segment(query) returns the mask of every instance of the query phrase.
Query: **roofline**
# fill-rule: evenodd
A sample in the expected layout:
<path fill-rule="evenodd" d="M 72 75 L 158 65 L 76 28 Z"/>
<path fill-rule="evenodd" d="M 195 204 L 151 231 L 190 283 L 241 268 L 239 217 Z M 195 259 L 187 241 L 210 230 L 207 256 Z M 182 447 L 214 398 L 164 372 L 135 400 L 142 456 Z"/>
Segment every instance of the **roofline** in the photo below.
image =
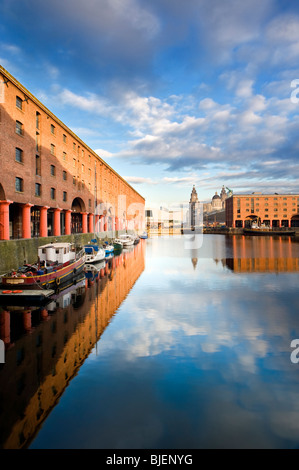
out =
<path fill-rule="evenodd" d="M 137 191 L 121 176 L 105 161 L 93 150 L 79 137 L 67 126 L 42 103 L 28 90 L 14 77 L 0 64 L 0 73 L 3 75 L 12 83 L 18 88 L 50 117 L 58 124 L 62 127 L 75 139 L 82 145 L 94 156 L 102 163 L 105 165 L 117 176 L 131 189 L 139 196 L 145 201 L 145 198 Z"/>
<path fill-rule="evenodd" d="M 254 193 L 235 193 L 230 196 L 231 197 L 236 197 L 234 196 L 240 197 L 244 196 L 251 197 L 270 196 L 295 196 L 299 197 L 299 193 Z"/>

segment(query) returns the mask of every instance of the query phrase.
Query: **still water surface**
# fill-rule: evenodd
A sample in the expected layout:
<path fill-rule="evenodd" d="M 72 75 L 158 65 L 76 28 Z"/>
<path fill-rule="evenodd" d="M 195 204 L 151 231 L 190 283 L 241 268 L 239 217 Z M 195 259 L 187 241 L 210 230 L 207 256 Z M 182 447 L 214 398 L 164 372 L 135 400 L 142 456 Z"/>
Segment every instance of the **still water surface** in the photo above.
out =
<path fill-rule="evenodd" d="M 2 309 L 2 338 L 7 338 L 6 364 L 0 369 L 1 400 L 0 417 L 0 444 L 7 448 L 145 448 L 149 449 L 192 448 L 299 448 L 299 365 L 290 361 L 292 339 L 299 338 L 299 244 L 289 240 L 256 237 L 205 235 L 202 247 L 196 250 L 187 248 L 183 237 L 150 238 L 103 266 L 96 276 L 92 273 L 68 295 L 63 296 L 45 309 L 25 310 Z M 10 330 L 3 320 L 10 318 Z"/>

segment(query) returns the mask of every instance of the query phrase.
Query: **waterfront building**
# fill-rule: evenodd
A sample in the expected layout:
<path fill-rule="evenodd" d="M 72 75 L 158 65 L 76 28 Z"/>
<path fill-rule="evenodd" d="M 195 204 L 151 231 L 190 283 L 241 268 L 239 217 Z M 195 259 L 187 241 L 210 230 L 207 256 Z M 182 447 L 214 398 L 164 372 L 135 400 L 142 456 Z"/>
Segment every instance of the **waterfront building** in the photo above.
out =
<path fill-rule="evenodd" d="M 226 226 L 234 228 L 239 228 L 250 227 L 254 221 L 259 224 L 264 224 L 271 227 L 299 227 L 299 194 L 264 194 L 255 192 L 251 194 L 235 194 L 226 199 Z"/>
<path fill-rule="evenodd" d="M 220 194 L 216 191 L 210 202 L 203 203 L 203 212 L 204 222 L 207 226 L 210 225 L 220 225 L 218 224 L 225 225 L 225 205 L 227 198 L 231 195 L 231 190 L 222 186 Z M 225 190 L 228 189 L 228 191 Z"/>
<path fill-rule="evenodd" d="M 146 225 L 147 229 L 151 230 L 160 229 L 166 229 L 181 228 L 183 223 L 185 214 L 183 208 L 176 210 L 172 210 L 166 207 L 160 206 L 160 208 L 153 208 L 155 207 L 148 208 L 146 207 L 145 213 Z"/>
<path fill-rule="evenodd" d="M 189 205 L 189 225 L 190 227 L 194 227 L 199 224 L 200 204 L 195 187 L 193 184 L 193 188 L 191 194 Z"/>
<path fill-rule="evenodd" d="M 113 230 L 144 229 L 144 198 L 133 188 L 114 170 L 8 72 L 0 66 L 0 194 L 0 240 L 52 236 L 69 235 L 74 233 L 107 232 Z"/>
<path fill-rule="evenodd" d="M 230 189 L 227 193 L 224 186 L 223 186 L 220 192 L 219 196 L 217 190 L 214 195 L 211 200 L 211 201 L 203 203 L 203 210 L 205 214 L 209 214 L 218 211 L 224 211 L 225 209 L 225 202 L 227 198 L 230 194 Z"/>

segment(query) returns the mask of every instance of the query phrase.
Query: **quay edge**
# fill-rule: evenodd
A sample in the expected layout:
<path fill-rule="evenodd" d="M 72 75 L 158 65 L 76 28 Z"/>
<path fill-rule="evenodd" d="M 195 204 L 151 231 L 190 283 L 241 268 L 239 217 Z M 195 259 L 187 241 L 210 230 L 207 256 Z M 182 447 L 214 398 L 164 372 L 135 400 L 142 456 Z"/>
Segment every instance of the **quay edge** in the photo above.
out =
<path fill-rule="evenodd" d="M 11 270 L 16 269 L 24 264 L 29 264 L 37 261 L 38 246 L 57 241 L 62 242 L 74 243 L 78 247 L 88 243 L 92 239 L 97 237 L 92 233 L 80 234 L 75 234 L 59 236 L 40 237 L 36 238 L 26 239 L 2 240 L 0 242 L 0 276 Z M 109 241 L 125 232 L 125 230 L 112 232 L 104 232 L 100 234 L 99 242 Z"/>

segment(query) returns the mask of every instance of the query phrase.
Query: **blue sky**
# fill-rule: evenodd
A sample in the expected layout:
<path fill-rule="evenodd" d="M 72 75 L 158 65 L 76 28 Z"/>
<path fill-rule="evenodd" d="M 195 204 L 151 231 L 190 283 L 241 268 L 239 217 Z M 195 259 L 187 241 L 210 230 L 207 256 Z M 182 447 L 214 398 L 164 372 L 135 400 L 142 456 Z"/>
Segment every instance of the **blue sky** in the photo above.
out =
<path fill-rule="evenodd" d="M 118 0 L 0 0 L 0 63 L 145 197 L 149 206 L 170 205 L 188 201 L 194 183 L 201 201 L 208 200 L 224 185 L 236 192 L 299 192 L 299 84 L 293 81 L 299 79 L 299 1 L 257 0 Z"/>

